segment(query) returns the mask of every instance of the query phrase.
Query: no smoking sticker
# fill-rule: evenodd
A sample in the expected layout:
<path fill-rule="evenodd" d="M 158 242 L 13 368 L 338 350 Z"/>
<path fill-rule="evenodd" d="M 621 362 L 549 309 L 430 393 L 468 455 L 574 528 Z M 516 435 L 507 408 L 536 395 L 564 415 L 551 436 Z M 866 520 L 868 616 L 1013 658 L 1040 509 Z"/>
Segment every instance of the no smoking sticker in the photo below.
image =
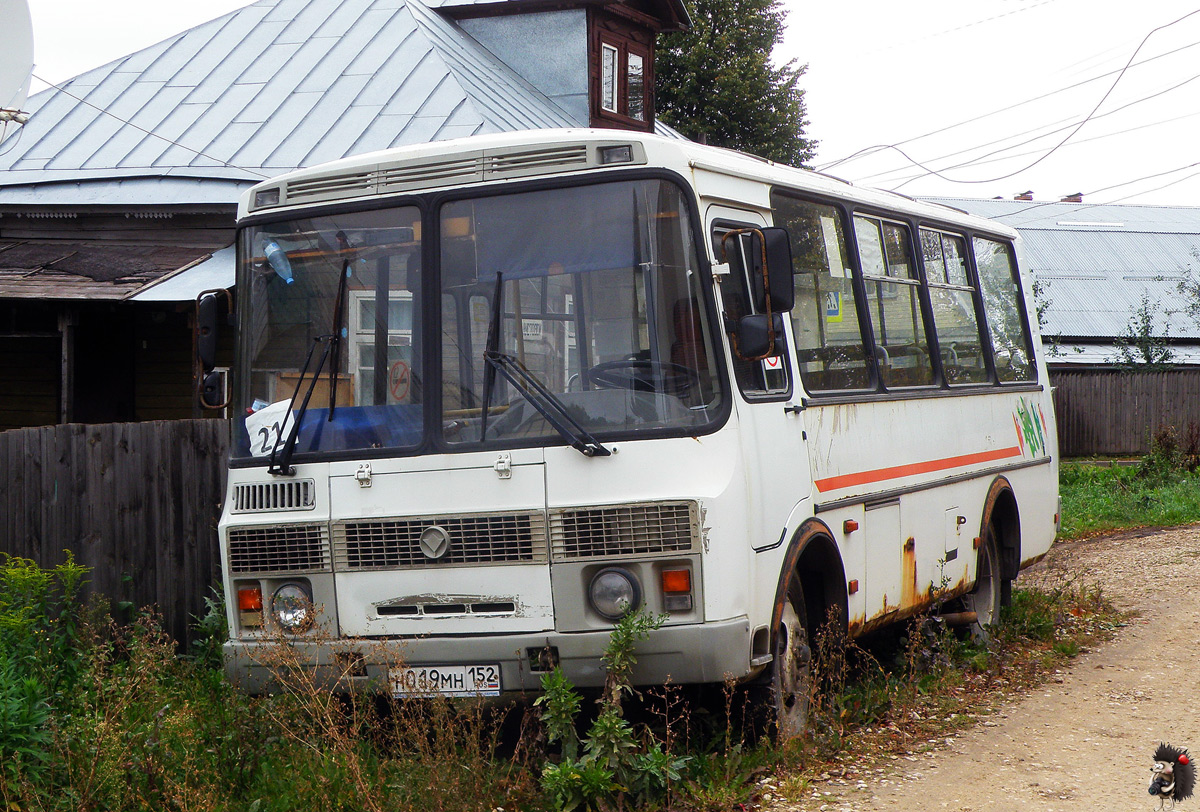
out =
<path fill-rule="evenodd" d="M 399 402 L 407 399 L 409 391 L 410 381 L 409 366 L 404 360 L 396 360 L 389 369 L 389 390 L 392 397 Z"/>

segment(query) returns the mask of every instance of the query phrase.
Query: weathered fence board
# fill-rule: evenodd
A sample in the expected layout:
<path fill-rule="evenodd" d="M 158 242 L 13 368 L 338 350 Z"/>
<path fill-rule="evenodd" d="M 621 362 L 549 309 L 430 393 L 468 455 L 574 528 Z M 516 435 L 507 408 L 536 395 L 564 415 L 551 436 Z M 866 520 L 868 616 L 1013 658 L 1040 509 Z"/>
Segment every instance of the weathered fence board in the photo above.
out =
<path fill-rule="evenodd" d="M 156 605 L 162 613 L 167 630 L 179 640 L 186 640 L 193 615 L 201 613 L 208 587 L 220 578 L 216 525 L 224 489 L 228 426 L 221 420 L 182 420 L 118 424 L 48 426 L 0 432 L 0 462 L 3 472 L 0 491 L 0 552 L 32 559 L 45 567 L 63 562 L 68 549 L 79 563 L 92 568 L 90 589 L 117 601 L 131 601 L 135 606 Z"/>
<path fill-rule="evenodd" d="M 1159 371 L 1135 372 L 1101 369 L 1051 372 L 1061 454 L 1066 457 L 1099 455 L 1116 456 L 1145 454 L 1155 433 L 1168 426 L 1174 426 L 1182 438 L 1191 422 L 1200 425 L 1200 369 L 1183 368 Z"/>

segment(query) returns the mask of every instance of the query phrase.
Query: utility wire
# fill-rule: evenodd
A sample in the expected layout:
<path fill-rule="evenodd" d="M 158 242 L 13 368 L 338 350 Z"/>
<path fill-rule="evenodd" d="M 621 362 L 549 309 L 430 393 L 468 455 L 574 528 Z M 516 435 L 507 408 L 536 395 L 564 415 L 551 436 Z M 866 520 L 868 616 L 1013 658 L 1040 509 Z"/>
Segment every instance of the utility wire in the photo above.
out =
<path fill-rule="evenodd" d="M 1200 110 L 1178 116 L 1121 130 L 1089 137 L 1089 138 L 1075 140 L 1068 146 L 1073 147 L 1135 132 L 1139 130 L 1151 128 L 1180 121 L 1200 115 Z M 978 165 L 997 163 L 1029 155 L 1037 154 L 1038 150 L 1029 150 L 1025 152 L 991 159 L 987 161 L 980 161 Z M 927 176 L 923 174 L 914 174 L 906 179 L 904 183 Z M 897 186 L 893 190 L 901 187 Z"/>
<path fill-rule="evenodd" d="M 947 167 L 943 167 L 942 171 L 993 162 L 984 160 L 1008 151 L 1031 144 L 1069 128 L 1069 126 L 1060 128 L 1008 146 L 1000 148 L 963 162 Z M 1170 87 L 1139 98 L 1099 115 L 1093 116 L 1092 120 L 1096 121 L 1116 114 L 1138 104 L 1161 96 L 1178 89 L 1200 78 L 1200 73 Z M 949 154 L 933 160 L 940 160 L 995 144 L 1009 139 L 1008 138 Z M 891 187 L 891 191 L 896 191 L 909 183 L 927 176 L 924 174 L 919 174 L 908 178 L 897 186 Z M 1022 155 L 1010 155 L 995 160 L 1008 160 Z M 1141 128 L 1141 126 L 1111 134 L 1113 135 Z M 880 174 L 892 174 L 898 170 Z M 1010 137 L 1019 137 L 1024 134 L 1019 134 Z M 1085 118 L 1078 126 L 1086 122 Z"/>
<path fill-rule="evenodd" d="M 1143 176 L 1083 193 L 1085 197 L 1098 194 L 1115 189 L 1194 168 L 1200 167 L 1200 162 L 1195 162 L 1172 169 Z M 1189 179 L 1199 173 L 1195 173 L 1151 190 L 1135 193 L 1113 201 L 1072 208 L 1073 213 L 1112 204 L 1175 185 Z M 1020 215 L 1050 206 L 1061 205 L 1062 201 L 1046 201 L 1021 208 L 1015 211 L 995 215 L 990 218 L 996 220 Z M 1034 221 L 1030 219 L 1015 223 L 1010 223 L 1014 228 Z"/>
<path fill-rule="evenodd" d="M 847 156 L 817 167 L 818 171 L 827 171 L 837 166 L 863 156 L 891 149 L 977 122 L 1068 91 L 1077 89 L 1117 74 L 1119 78 L 1129 67 L 1139 67 L 1195 47 L 1200 46 L 1200 42 L 1195 42 L 1127 65 L 1122 69 L 1113 71 L 1038 95 L 986 113 L 890 144 L 880 144 L 862 148 Z M 1173 25 L 1186 17 L 1168 24 Z"/>
<path fill-rule="evenodd" d="M 206 158 L 226 167 L 246 172 L 265 179 L 271 177 L 255 170 L 235 165 L 199 150 L 192 148 L 133 123 L 68 91 L 65 87 L 48 81 L 34 74 L 34 78 L 80 103 L 89 107 L 145 134 L 161 140 L 199 156 Z"/>
<path fill-rule="evenodd" d="M 934 39 L 1027 11 L 1055 2 L 1057 0 L 1040 0 L 1029 5 L 981 19 L 976 20 L 926 35 L 909 39 L 903 42 L 893 43 L 884 47 L 864 52 L 863 54 L 883 53 L 901 47 Z"/>
<path fill-rule="evenodd" d="M 1179 121 L 1200 115 L 1200 110 L 1150 123 L 1143 124 L 1125 129 L 1073 141 L 1070 146 L 1076 146 L 1123 135 L 1130 133 Z M 1025 152 L 996 158 L 986 161 L 979 161 L 978 165 L 997 163 L 1029 155 L 1037 154 L 1038 150 L 1030 150 Z M 927 176 L 922 173 L 913 175 L 905 179 L 905 183 Z M 891 188 L 894 190 L 905 184 Z M 893 170 L 892 174 L 901 170 Z"/>
<path fill-rule="evenodd" d="M 968 180 L 954 179 L 928 167 L 920 165 L 927 172 L 951 183 L 970 184 L 992 183 L 1014 177 L 1036 166 L 1048 158 L 1064 145 L 1092 119 L 1100 108 L 1113 92 L 1132 64 L 1138 53 L 1153 34 L 1176 24 L 1190 17 L 1200 13 L 1200 9 L 1196 9 L 1171 22 L 1152 29 L 1142 40 L 1108 89 L 1088 114 L 1060 141 L 1039 157 L 1024 167 L 1004 175 L 986 179 Z"/>

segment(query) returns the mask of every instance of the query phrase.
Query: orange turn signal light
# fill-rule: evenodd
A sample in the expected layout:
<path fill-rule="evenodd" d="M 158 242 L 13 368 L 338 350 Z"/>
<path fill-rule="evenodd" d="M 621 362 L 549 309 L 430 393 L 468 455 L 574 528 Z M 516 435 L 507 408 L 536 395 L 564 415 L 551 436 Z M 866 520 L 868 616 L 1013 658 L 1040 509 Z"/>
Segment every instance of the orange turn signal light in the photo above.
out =
<path fill-rule="evenodd" d="M 661 580 L 662 588 L 664 593 L 686 593 L 691 591 L 690 574 L 690 570 L 686 569 L 678 569 L 676 570 L 663 570 L 661 573 Z"/>
<path fill-rule="evenodd" d="M 238 602 L 239 610 L 243 612 L 261 612 L 263 608 L 263 601 L 261 587 L 245 587 L 238 589 Z"/>

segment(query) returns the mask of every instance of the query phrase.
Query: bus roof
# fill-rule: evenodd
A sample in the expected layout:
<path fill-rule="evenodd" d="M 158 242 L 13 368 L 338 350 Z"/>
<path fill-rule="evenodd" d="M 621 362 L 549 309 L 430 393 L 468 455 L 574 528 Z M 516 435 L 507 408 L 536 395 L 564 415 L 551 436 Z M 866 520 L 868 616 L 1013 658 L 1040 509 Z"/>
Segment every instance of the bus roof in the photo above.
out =
<path fill-rule="evenodd" d="M 1015 239 L 1016 231 L 1002 224 L 944 205 L 871 188 L 857 186 L 833 176 L 781 164 L 741 152 L 648 133 L 605 129 L 543 129 L 483 135 L 400 147 L 349 157 L 283 174 L 248 189 L 239 200 L 239 218 L 319 203 L 327 204 L 406 193 L 561 175 L 583 171 L 608 171 L 647 165 L 671 169 L 686 177 L 721 176 L 783 186 L 799 191 L 843 199 L 862 205 L 933 220 L 955 223 Z"/>

